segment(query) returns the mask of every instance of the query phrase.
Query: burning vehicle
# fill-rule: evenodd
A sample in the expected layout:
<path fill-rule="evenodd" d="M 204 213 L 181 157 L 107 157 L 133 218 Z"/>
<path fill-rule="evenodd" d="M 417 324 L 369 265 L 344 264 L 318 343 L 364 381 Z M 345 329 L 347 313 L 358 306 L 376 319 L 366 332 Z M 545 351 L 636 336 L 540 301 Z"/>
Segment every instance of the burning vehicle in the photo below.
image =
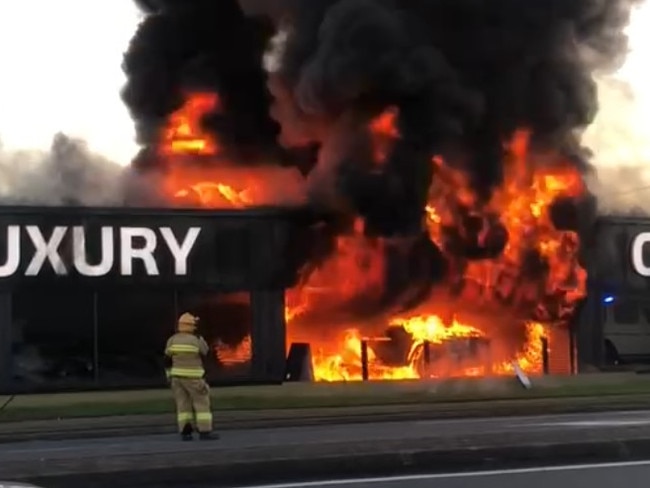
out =
<path fill-rule="evenodd" d="M 635 0 L 542 0 L 533 2 L 454 0 L 312 0 L 273 3 L 273 15 L 246 15 L 236 0 L 137 0 L 145 15 L 123 59 L 127 81 L 122 94 L 136 125 L 141 150 L 123 176 L 120 204 L 130 207 L 166 207 L 200 212 L 309 207 L 320 217 L 304 224 L 305 240 L 293 257 L 300 271 L 285 294 L 286 343 L 309 343 L 317 381 L 361 380 L 363 347 L 370 379 L 404 379 L 513 373 L 514 362 L 530 373 L 541 373 L 544 342 L 554 351 L 568 351 L 576 310 L 586 296 L 587 278 L 584 242 L 596 218 L 596 203 L 584 180 L 591 172 L 588 149 L 581 146 L 581 133 L 593 120 L 598 108 L 593 72 L 619 67 L 626 42 L 624 31 Z M 226 363 L 251 354 L 251 336 L 244 334 L 216 346 L 219 360 Z M 571 371 L 568 353 L 558 372 Z"/>

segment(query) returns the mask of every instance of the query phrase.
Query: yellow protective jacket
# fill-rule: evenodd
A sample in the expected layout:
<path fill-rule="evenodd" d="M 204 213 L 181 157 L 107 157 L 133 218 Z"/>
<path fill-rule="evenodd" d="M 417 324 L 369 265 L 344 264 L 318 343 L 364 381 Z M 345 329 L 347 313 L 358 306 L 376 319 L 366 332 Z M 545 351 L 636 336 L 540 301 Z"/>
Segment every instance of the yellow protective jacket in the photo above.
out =
<path fill-rule="evenodd" d="M 184 332 L 178 332 L 168 339 L 165 350 L 165 355 L 171 358 L 172 364 L 171 368 L 166 371 L 168 377 L 187 378 L 203 378 L 205 373 L 203 364 L 202 357 L 207 355 L 209 351 L 209 346 L 203 338 L 195 334 Z"/>

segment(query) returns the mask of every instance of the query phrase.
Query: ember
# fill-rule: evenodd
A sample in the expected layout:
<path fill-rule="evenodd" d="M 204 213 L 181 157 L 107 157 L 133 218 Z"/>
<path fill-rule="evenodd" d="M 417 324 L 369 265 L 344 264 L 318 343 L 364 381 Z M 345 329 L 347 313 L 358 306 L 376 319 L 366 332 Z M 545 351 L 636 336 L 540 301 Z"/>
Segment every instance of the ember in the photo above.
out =
<path fill-rule="evenodd" d="M 202 116 L 218 108 L 219 99 L 217 94 L 207 93 L 192 93 L 187 98 L 186 104 L 180 109 L 169 117 L 168 125 L 164 132 L 160 147 L 161 153 L 165 155 L 193 154 L 214 155 L 218 153 L 218 146 L 213 137 L 202 129 Z"/>
<path fill-rule="evenodd" d="M 215 208 L 238 208 L 271 204 L 282 205 L 296 205 L 304 202 L 300 175 L 294 170 L 264 166 L 249 170 L 237 167 L 230 162 L 217 138 L 204 131 L 201 122 L 207 113 L 220 110 L 219 98 L 217 94 L 199 92 L 188 94 L 185 103 L 175 112 L 171 114 L 161 134 L 158 150 L 159 155 L 173 162 L 168 169 L 163 185 L 165 194 L 172 198 L 202 207 Z"/>

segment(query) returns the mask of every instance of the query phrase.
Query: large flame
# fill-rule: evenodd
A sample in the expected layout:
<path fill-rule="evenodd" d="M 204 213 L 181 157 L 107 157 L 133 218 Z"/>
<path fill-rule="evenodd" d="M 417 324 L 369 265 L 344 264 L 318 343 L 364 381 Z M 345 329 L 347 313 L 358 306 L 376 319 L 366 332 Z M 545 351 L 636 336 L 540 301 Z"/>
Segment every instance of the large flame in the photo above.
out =
<path fill-rule="evenodd" d="M 358 324 L 345 315 L 337 315 L 337 305 L 380 296 L 384 285 L 384 241 L 364 237 L 363 220 L 357 220 L 353 233 L 338 237 L 333 255 L 309 274 L 305 282 L 287 292 L 288 342 L 298 341 L 311 343 L 315 376 L 320 381 L 362 380 L 362 348 L 366 353 L 369 379 L 398 379 L 445 376 L 468 376 L 511 373 L 515 363 L 531 374 L 542 369 L 542 338 L 552 337 L 552 330 L 566 325 L 566 318 L 585 291 L 586 274 L 577 261 L 579 238 L 574 232 L 556 230 L 548 211 L 557 198 L 578 197 L 585 191 L 576 169 L 552 155 L 531 154 L 529 146 L 530 134 L 523 128 L 506 141 L 508 156 L 504 183 L 479 211 L 498 215 L 510 236 L 503 252 L 493 259 L 468 262 L 461 272 L 468 286 L 456 300 L 442 300 L 435 293 L 411 314 L 376 318 Z M 207 207 L 243 207 L 264 204 L 264 191 L 259 191 L 261 180 L 242 170 L 228 180 L 207 176 L 205 168 L 195 172 L 185 169 L 174 172 L 168 183 L 170 194 L 183 199 L 192 194 L 200 205 Z M 202 113 L 218 106 L 218 97 L 199 93 L 190 95 L 185 105 L 170 118 L 161 142 L 162 154 L 182 158 L 189 155 L 220 157 L 220 143 L 201 130 Z M 431 163 L 437 171 L 430 193 L 426 222 L 431 239 L 440 245 L 444 226 L 455 223 L 454 202 L 472 205 L 475 198 L 464 178 L 440 157 L 433 157 Z M 376 162 L 382 165 L 400 134 L 395 125 L 397 113 L 392 107 L 368 124 Z M 533 249 L 547 261 L 548 271 L 532 283 L 519 279 L 526 253 Z M 218 352 L 224 360 L 241 352 L 220 346 Z M 495 297 L 509 297 L 507 306 Z M 523 307 L 526 313 L 516 312 Z"/>
<path fill-rule="evenodd" d="M 219 100 L 217 94 L 196 92 L 189 95 L 182 108 L 172 114 L 165 129 L 160 147 L 162 154 L 167 155 L 212 155 L 217 154 L 219 149 L 216 140 L 202 128 L 202 116 L 218 108 Z"/>
<path fill-rule="evenodd" d="M 245 169 L 232 164 L 224 148 L 217 139 L 203 128 L 204 120 L 207 113 L 218 112 L 222 106 L 218 94 L 199 92 L 189 92 L 182 106 L 169 117 L 161 135 L 159 150 L 160 155 L 172 161 L 167 170 L 163 189 L 168 196 L 179 199 L 195 205 L 212 208 L 239 208 L 253 206 L 288 204 L 293 205 L 303 202 L 305 198 L 301 191 L 300 176 L 296 171 L 271 166 L 257 165 L 255 170 Z"/>

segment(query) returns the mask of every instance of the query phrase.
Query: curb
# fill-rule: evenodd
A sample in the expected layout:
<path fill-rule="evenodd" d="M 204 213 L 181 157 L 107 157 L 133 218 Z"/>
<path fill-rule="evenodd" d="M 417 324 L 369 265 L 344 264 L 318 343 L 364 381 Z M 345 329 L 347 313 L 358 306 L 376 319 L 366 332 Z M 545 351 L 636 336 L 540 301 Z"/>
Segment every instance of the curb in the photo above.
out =
<path fill-rule="evenodd" d="M 272 412 L 215 412 L 216 426 L 218 430 L 231 430 L 317 426 L 332 423 L 343 424 L 470 418 L 545 415 L 555 414 L 592 413 L 614 411 L 647 410 L 650 400 L 646 395 L 637 397 L 613 398 L 598 405 L 592 397 L 557 398 L 553 399 L 509 401 L 494 401 L 487 403 L 459 404 L 455 403 L 439 404 L 399 405 L 368 407 L 356 407 L 285 411 Z M 116 418 L 116 425 L 104 425 L 93 428 L 60 427 L 50 430 L 43 430 L 42 426 L 21 431 L 21 422 L 13 423 L 10 428 L 0 434 L 0 443 L 9 443 L 42 440 L 52 441 L 96 438 L 129 437 L 149 435 L 171 434 L 176 431 L 172 415 L 143 416 L 140 423 L 134 423 L 135 416 L 127 423 L 119 424 L 120 419 Z"/>
<path fill-rule="evenodd" d="M 203 486 L 220 487 L 246 483 L 285 482 L 307 479 L 328 478 L 335 472 L 337 477 L 374 476 L 423 472 L 428 473 L 483 469 L 502 469 L 512 467 L 640 460 L 650 456 L 650 438 L 568 443 L 539 443 L 527 445 L 482 447 L 468 446 L 445 450 L 422 446 L 422 442 L 417 442 L 418 446 L 353 453 L 346 449 L 338 454 L 315 455 L 300 458 L 299 453 L 271 456 L 265 460 L 263 453 L 252 453 L 249 459 L 242 458 L 235 460 L 213 458 L 206 464 L 191 463 L 185 468 L 162 468 L 139 471 L 132 470 L 53 476 L 23 476 L 20 480 L 51 488 L 84 488 L 90 486 L 96 488 L 113 487 L 117 478 L 122 488 L 189 486 L 194 484 Z"/>

